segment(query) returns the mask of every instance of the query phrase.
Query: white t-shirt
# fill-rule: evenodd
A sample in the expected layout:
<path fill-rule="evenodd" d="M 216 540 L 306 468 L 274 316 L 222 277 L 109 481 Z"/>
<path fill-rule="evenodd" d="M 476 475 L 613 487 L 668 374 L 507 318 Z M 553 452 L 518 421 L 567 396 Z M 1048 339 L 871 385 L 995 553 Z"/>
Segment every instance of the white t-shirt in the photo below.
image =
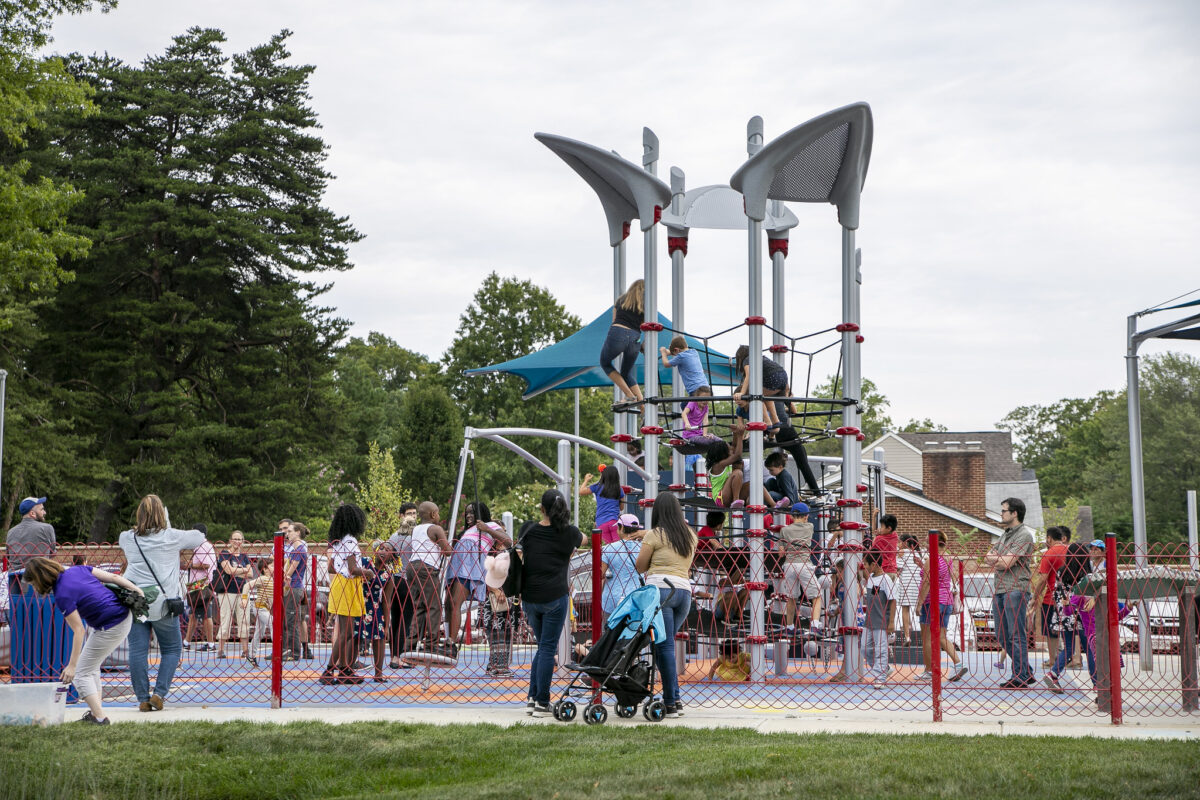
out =
<path fill-rule="evenodd" d="M 348 564 L 350 558 L 361 559 L 362 554 L 357 538 L 349 535 L 331 546 L 330 551 L 333 557 L 333 565 L 335 573 L 350 579 L 351 575 Z"/>
<path fill-rule="evenodd" d="M 150 620 L 161 619 L 165 598 L 182 598 L 181 575 L 179 565 L 180 551 L 198 548 L 206 542 L 204 533 L 198 530 L 185 531 L 171 528 L 165 529 L 136 538 L 133 530 L 123 531 L 119 537 L 119 542 L 128 563 L 123 576 L 139 587 L 157 587 L 160 581 L 163 592 L 151 606 Z"/>

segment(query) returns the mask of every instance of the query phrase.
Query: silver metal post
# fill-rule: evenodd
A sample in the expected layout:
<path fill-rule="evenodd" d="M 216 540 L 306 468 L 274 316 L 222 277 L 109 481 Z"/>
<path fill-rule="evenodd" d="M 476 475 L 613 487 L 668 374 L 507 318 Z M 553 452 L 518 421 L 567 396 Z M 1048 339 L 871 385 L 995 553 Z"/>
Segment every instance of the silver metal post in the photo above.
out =
<path fill-rule="evenodd" d="M 685 255 L 680 249 L 671 253 L 672 285 L 672 323 L 676 330 L 685 330 L 684 279 L 684 263 Z M 685 190 L 685 176 L 682 170 L 672 166 L 670 173 L 672 195 L 671 210 L 673 215 L 678 216 L 682 211 L 682 202 Z M 675 486 L 684 484 L 686 479 L 686 460 L 677 452 L 672 454 L 672 482 Z M 684 388 L 680 372 L 673 369 L 672 390 L 675 397 L 684 396 Z M 682 414 L 683 404 L 675 404 L 675 413 Z"/>
<path fill-rule="evenodd" d="M 860 348 L 855 330 L 846 330 L 841 334 L 844 369 L 843 397 L 855 399 L 857 404 L 844 406 L 842 420 L 843 427 L 861 428 L 861 381 Z M 855 247 L 855 230 L 844 227 L 842 233 L 842 300 L 843 322 L 857 325 L 859 321 L 859 291 L 860 287 L 859 256 Z M 852 548 L 846 551 L 843 576 L 845 597 L 841 612 L 842 626 L 855 628 L 860 595 L 857 577 L 861 554 Z M 842 492 L 844 500 L 859 500 L 857 486 L 861 472 L 861 444 L 855 435 L 844 435 L 842 439 Z M 849 634 L 843 638 L 845 659 L 844 668 L 847 681 L 858 681 L 862 671 L 860 640 L 859 635 Z M 862 523 L 862 508 L 848 505 L 843 510 L 843 523 Z M 861 545 L 863 537 L 857 527 L 844 530 L 843 542 L 848 545 Z"/>
<path fill-rule="evenodd" d="M 1127 386 L 1127 407 L 1130 449 L 1131 481 L 1135 563 L 1140 569 L 1147 565 L 1147 538 L 1140 401 L 1138 343 L 1136 339 L 1138 315 L 1131 315 L 1127 320 L 1127 352 L 1126 356 Z M 1153 671 L 1153 658 L 1148 617 L 1144 612 L 1144 605 L 1139 605 L 1139 621 L 1138 630 L 1140 665 L 1143 671 Z"/>
<path fill-rule="evenodd" d="M 1200 571 L 1200 552 L 1198 552 L 1197 490 L 1187 490 L 1188 535 L 1190 568 L 1194 571 Z"/>
<path fill-rule="evenodd" d="M 626 289 L 625 241 L 623 240 L 613 247 L 613 306 Z M 613 434 L 621 434 L 626 432 L 624 423 L 625 414 L 621 412 L 613 412 Z M 616 466 L 623 485 L 627 484 L 627 470 L 624 464 L 618 462 Z M 620 389 L 614 384 L 612 390 L 614 404 L 623 402 L 624 398 Z M 628 454 L 628 447 L 622 443 L 616 443 L 614 448 L 623 454 Z"/>
<path fill-rule="evenodd" d="M 644 321 L 650 323 L 658 323 L 657 246 L 658 227 L 656 223 L 643 233 L 645 296 Z M 658 335 L 656 330 L 647 330 L 644 335 L 643 348 L 645 367 L 643 396 L 648 400 L 659 396 L 658 366 L 659 352 Z M 642 438 L 646 469 L 654 478 L 646 484 L 644 499 L 650 500 L 657 496 L 659 489 L 659 435 L 647 434 Z M 648 174 L 655 175 L 658 156 L 658 139 L 649 128 L 643 128 L 643 165 Z M 658 406 L 651 401 L 644 405 L 644 424 L 649 427 L 658 426 Z"/>
<path fill-rule="evenodd" d="M 783 332 L 786 328 L 785 311 L 786 307 L 785 282 L 785 255 L 781 250 L 771 254 L 772 264 L 772 311 L 771 324 L 774 329 L 772 336 L 772 343 L 777 346 L 787 344 Z M 782 217 L 784 206 L 782 202 L 773 200 L 770 204 L 770 212 L 775 219 Z M 776 363 L 786 368 L 787 364 L 785 359 L 786 353 L 777 352 L 772 355 Z M 787 239 L 787 231 L 774 231 L 767 234 Z"/>
<path fill-rule="evenodd" d="M 557 444 L 557 469 L 560 479 L 556 488 L 562 493 L 568 505 L 572 505 L 572 500 L 570 490 L 571 483 L 570 472 L 572 452 L 571 442 L 565 439 L 560 439 Z"/>
<path fill-rule="evenodd" d="M 762 306 L 762 230 L 760 221 L 748 218 L 749 295 L 748 316 L 761 316 Z M 763 503 L 763 431 L 754 430 L 749 433 L 748 505 L 755 509 Z M 748 394 L 762 396 L 762 325 L 750 323 L 748 350 L 749 383 Z M 765 580 L 764 540 L 760 535 L 748 536 L 749 554 L 749 581 L 759 584 Z M 749 594 L 751 613 L 751 636 L 762 637 L 765 633 L 765 593 L 755 588 Z M 765 648 L 760 639 L 750 646 L 751 664 L 751 681 L 761 681 L 766 673 Z M 764 402 L 752 401 L 749 408 L 751 423 L 762 423 L 764 416 Z M 762 530 L 764 525 L 763 514 L 757 510 L 748 515 L 747 530 Z"/>
<path fill-rule="evenodd" d="M 882 466 L 872 467 L 874 481 L 870 483 L 875 494 L 875 504 L 878 514 L 881 516 L 886 513 L 886 504 L 884 488 L 885 482 L 884 471 L 886 468 L 886 455 L 885 448 L 877 447 L 873 451 L 873 460 L 879 463 Z"/>

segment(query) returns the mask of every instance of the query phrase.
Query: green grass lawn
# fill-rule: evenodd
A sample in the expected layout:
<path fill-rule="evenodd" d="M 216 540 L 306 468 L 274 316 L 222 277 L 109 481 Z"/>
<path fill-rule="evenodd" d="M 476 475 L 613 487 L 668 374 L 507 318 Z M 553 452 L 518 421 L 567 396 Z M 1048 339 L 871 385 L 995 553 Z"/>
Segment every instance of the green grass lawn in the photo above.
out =
<path fill-rule="evenodd" d="M 308 722 L 287 724 L 181 723 L 116 725 L 106 729 L 69 724 L 49 729 L 0 729 L 0 794 L 7 798 L 112 798 L 122 800 L 185 798 L 456 798 L 535 798 L 950 797 L 977 800 L 993 797 L 1090 798 L 1186 798 L 1200 796 L 1200 746 L 1193 742 L 942 735 L 764 735 L 737 729 L 704 730 L 653 726 L 444 726 L 386 723 L 331 725 Z"/>

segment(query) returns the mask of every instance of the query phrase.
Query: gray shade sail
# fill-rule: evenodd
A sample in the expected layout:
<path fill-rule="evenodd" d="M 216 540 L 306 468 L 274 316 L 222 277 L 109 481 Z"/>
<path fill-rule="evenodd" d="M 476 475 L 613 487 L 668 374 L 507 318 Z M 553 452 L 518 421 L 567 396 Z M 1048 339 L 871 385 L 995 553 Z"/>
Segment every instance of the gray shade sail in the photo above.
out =
<path fill-rule="evenodd" d="M 789 202 L 828 202 L 838 207 L 838 219 L 845 228 L 855 230 L 859 223 L 859 201 L 869 162 L 873 135 L 873 121 L 870 108 L 866 103 L 856 103 L 827 113 L 794 128 L 770 142 L 745 162 L 730 179 L 730 186 L 744 195 L 746 215 L 760 222 L 766 218 L 767 199 Z"/>
<path fill-rule="evenodd" d="M 535 138 L 554 152 L 588 183 L 598 195 L 607 219 L 611 245 L 615 246 L 625 239 L 624 224 L 638 218 L 642 231 L 650 230 L 657 221 L 655 210 L 665 208 L 670 201 L 671 193 L 668 185 L 639 166 L 614 153 L 574 139 L 547 133 L 535 133 Z"/>
<path fill-rule="evenodd" d="M 682 197 L 679 215 L 663 212 L 662 221 L 672 229 L 681 232 L 691 229 L 715 229 L 744 230 L 746 225 L 746 214 L 743 207 L 743 196 L 727 185 L 709 185 L 687 191 Z M 789 230 L 799 223 L 794 213 L 785 208 L 778 217 L 768 213 L 763 226 L 769 231 Z"/>

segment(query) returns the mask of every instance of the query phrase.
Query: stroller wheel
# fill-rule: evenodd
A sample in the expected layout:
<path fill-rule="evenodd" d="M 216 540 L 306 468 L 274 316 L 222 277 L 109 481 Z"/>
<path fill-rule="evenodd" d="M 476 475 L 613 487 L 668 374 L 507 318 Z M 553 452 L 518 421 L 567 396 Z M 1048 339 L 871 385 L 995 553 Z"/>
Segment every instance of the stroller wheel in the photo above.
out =
<path fill-rule="evenodd" d="M 665 716 L 665 704 L 660 700 L 656 700 L 646 703 L 643 707 L 643 715 L 648 721 L 655 722 L 661 722 Z"/>
<path fill-rule="evenodd" d="M 614 710 L 619 717 L 624 718 L 631 718 L 635 716 L 637 710 L 636 705 L 623 705 L 619 704 L 614 704 Z"/>
<path fill-rule="evenodd" d="M 564 722 L 572 722 L 575 718 L 577 714 L 577 706 L 575 702 L 569 699 L 563 699 L 554 704 L 554 713 L 555 719 Z"/>
<path fill-rule="evenodd" d="M 604 705 L 597 703 L 592 703 L 585 709 L 584 720 L 588 725 L 596 724 L 604 724 L 607 719 L 607 710 Z"/>

